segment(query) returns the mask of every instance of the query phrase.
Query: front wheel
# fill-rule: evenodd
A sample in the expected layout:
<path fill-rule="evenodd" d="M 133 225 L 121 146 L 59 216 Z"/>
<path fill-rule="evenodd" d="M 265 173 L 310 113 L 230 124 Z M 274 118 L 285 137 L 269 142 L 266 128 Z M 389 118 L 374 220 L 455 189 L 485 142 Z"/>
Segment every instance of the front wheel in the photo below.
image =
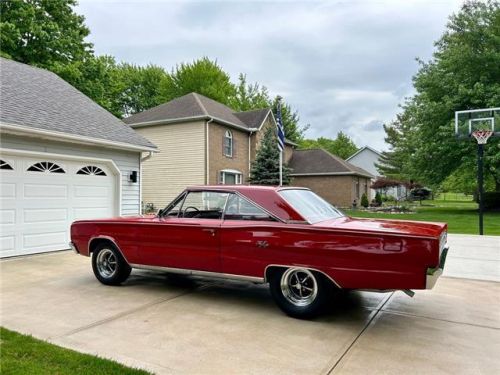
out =
<path fill-rule="evenodd" d="M 93 271 L 97 279 L 102 283 L 108 285 L 118 285 L 125 281 L 129 276 L 131 272 L 131 268 L 124 259 L 120 252 L 112 244 L 104 243 L 97 246 L 94 250 L 92 256 L 92 265 Z"/>
<path fill-rule="evenodd" d="M 323 310 L 327 303 L 332 290 L 332 284 L 328 279 L 319 273 L 302 268 L 289 268 L 277 270 L 271 274 L 269 281 L 271 294 L 279 307 L 288 315 L 297 318 L 305 319 L 314 317 L 320 314 Z"/>

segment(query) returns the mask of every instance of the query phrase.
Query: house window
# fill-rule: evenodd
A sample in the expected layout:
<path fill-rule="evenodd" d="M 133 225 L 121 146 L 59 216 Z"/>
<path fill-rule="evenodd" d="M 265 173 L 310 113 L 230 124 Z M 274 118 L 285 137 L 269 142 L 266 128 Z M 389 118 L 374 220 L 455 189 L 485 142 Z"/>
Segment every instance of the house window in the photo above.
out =
<path fill-rule="evenodd" d="M 13 170 L 12 166 L 10 164 L 3 160 L 0 160 L 0 169 L 3 170 Z"/>
<path fill-rule="evenodd" d="M 243 180 L 242 175 L 242 173 L 236 170 L 223 170 L 221 171 L 220 172 L 219 181 L 221 184 L 230 185 L 235 185 L 242 184 Z"/>
<path fill-rule="evenodd" d="M 226 130 L 223 140 L 223 154 L 228 157 L 232 157 L 233 155 L 233 136 L 231 131 L 230 130 Z"/>
<path fill-rule="evenodd" d="M 79 171 L 78 169 L 77 174 L 82 175 L 89 175 L 102 176 L 106 176 L 106 173 L 100 168 L 96 166 L 84 166 L 86 167 L 82 167 Z"/>
<path fill-rule="evenodd" d="M 50 162 L 39 162 L 34 164 L 27 169 L 29 171 L 36 172 L 57 173 L 65 173 L 65 171 L 58 165 L 54 163 Z"/>
<path fill-rule="evenodd" d="M 361 198 L 360 197 L 360 186 L 359 179 L 360 178 L 356 177 L 355 182 L 355 192 L 356 190 L 355 194 L 357 199 Z"/>

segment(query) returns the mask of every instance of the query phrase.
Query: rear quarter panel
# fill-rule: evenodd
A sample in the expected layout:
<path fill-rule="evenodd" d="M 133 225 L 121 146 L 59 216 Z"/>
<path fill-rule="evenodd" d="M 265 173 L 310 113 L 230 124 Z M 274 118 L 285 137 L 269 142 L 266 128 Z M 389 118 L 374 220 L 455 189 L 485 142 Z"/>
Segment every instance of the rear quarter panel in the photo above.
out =
<path fill-rule="evenodd" d="M 425 288 L 425 276 L 427 267 L 433 267 L 438 263 L 436 244 L 434 239 L 371 233 L 340 232 L 332 230 L 318 229 L 303 225 L 224 222 L 221 238 L 221 250 L 223 273 L 238 274 L 253 276 L 263 276 L 268 265 L 302 266 L 316 269 L 328 274 L 341 288 L 354 289 L 418 289 Z M 268 247 L 258 247 L 257 241 L 267 241 Z"/>

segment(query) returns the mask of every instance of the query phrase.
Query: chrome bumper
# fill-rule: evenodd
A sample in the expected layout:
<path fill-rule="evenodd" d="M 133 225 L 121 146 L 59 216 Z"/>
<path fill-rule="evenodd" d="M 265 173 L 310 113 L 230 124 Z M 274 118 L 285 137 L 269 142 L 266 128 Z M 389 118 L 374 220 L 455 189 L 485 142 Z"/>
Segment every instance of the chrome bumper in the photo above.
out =
<path fill-rule="evenodd" d="M 73 242 L 69 242 L 69 246 L 73 251 L 75 254 L 79 254 L 79 252 L 74 243 Z"/>
<path fill-rule="evenodd" d="M 427 269 L 426 278 L 426 289 L 432 289 L 436 283 L 438 278 L 442 275 L 444 268 L 449 247 L 448 246 L 443 249 L 443 250 L 440 255 L 440 259 L 439 266 L 434 268 L 429 268 Z"/>

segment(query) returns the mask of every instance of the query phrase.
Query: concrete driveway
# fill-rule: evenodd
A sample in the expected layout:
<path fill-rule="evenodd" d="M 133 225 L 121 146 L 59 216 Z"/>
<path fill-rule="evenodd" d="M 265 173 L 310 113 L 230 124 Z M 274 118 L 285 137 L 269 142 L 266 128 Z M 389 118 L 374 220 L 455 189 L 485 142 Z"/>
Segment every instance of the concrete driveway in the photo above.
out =
<path fill-rule="evenodd" d="M 144 368 L 156 373 L 281 374 L 355 374 L 378 373 L 390 374 L 413 373 L 486 374 L 500 373 L 500 283 L 488 281 L 442 277 L 433 291 L 418 291 L 413 300 L 400 292 L 386 294 L 355 292 L 345 297 L 334 306 L 330 314 L 314 321 L 300 321 L 285 316 L 273 303 L 266 287 L 233 282 L 192 279 L 171 280 L 163 275 L 137 270 L 123 287 L 102 286 L 93 276 L 89 259 L 66 252 L 56 253 L 1 261 L 1 325 L 13 330 L 29 334 L 72 349 L 114 359 L 131 366 Z"/>

